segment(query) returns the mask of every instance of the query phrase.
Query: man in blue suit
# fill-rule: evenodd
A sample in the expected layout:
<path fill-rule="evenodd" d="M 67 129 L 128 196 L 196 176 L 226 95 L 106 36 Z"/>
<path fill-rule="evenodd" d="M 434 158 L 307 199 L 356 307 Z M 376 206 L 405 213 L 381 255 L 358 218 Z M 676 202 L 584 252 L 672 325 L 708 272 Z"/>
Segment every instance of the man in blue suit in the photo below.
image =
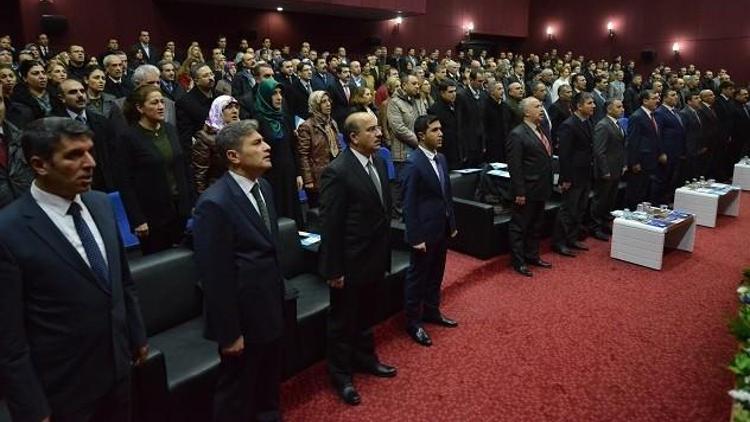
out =
<path fill-rule="evenodd" d="M 130 367 L 145 360 L 148 350 L 144 328 L 133 283 L 111 205 L 105 193 L 90 191 L 94 167 L 92 134 L 86 126 L 69 118 L 52 117 L 33 121 L 21 137 L 24 156 L 36 175 L 30 191 L 0 212 L 0 357 L 0 390 L 4 391 L 13 421 L 130 421 Z"/>
<path fill-rule="evenodd" d="M 284 285 L 276 248 L 278 231 L 277 218 L 269 183 L 260 176 L 271 167 L 269 146 L 258 132 L 256 120 L 243 120 L 226 126 L 217 136 L 217 146 L 228 163 L 229 171 L 202 194 L 195 208 L 194 241 L 195 258 L 204 290 L 206 325 L 206 336 L 218 343 L 221 360 L 214 401 L 214 421 L 276 421 L 281 419 L 279 407 L 279 387 L 281 379 L 281 350 Z"/>
<path fill-rule="evenodd" d="M 662 147 L 667 156 L 667 165 L 660 166 L 657 176 L 661 190 L 654 193 L 660 204 L 665 204 L 671 201 L 678 182 L 677 177 L 679 169 L 685 158 L 686 152 L 686 136 L 685 125 L 678 111 L 679 99 L 677 91 L 670 88 L 665 90 L 662 96 L 662 105 L 658 107 L 654 113 L 657 124 L 660 129 L 660 137 Z"/>
<path fill-rule="evenodd" d="M 627 159 L 628 171 L 627 186 L 625 198 L 626 207 L 634 210 L 639 203 L 646 201 L 658 203 L 655 193 L 661 191 L 660 182 L 657 178 L 657 169 L 667 163 L 667 156 L 660 145 L 659 130 L 655 117 L 654 112 L 659 104 L 659 94 L 652 90 L 643 90 L 639 95 L 641 106 L 632 113 L 628 121 L 627 146 Z"/>
<path fill-rule="evenodd" d="M 454 237 L 457 233 L 452 201 L 452 196 L 445 157 L 436 151 L 442 144 L 441 123 L 435 115 L 422 115 L 415 120 L 415 132 L 419 143 L 418 148 L 409 154 L 403 173 L 404 217 L 406 228 L 406 242 L 412 247 L 410 267 L 407 272 L 405 283 L 405 306 L 407 321 L 407 332 L 418 343 L 424 346 L 429 346 L 433 343 L 422 325 L 422 321 L 452 328 L 457 326 L 457 322 L 443 316 L 439 309 L 440 301 L 440 290 L 445 267 L 448 237 Z"/>

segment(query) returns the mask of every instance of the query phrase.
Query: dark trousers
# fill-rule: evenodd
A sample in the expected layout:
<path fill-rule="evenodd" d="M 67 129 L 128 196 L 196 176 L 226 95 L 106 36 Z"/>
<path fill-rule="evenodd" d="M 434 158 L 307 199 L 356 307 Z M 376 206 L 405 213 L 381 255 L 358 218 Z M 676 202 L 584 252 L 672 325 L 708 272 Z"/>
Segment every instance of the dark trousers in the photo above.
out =
<path fill-rule="evenodd" d="M 654 202 L 655 197 L 654 192 L 659 190 L 658 187 L 658 182 L 654 176 L 649 172 L 644 170 L 640 170 L 642 171 L 636 174 L 629 171 L 627 179 L 627 186 L 625 196 L 625 206 L 631 210 L 635 210 L 638 204 L 645 201 L 650 201 L 655 205 L 659 205 Z"/>
<path fill-rule="evenodd" d="M 143 255 L 148 255 L 171 248 L 176 244 L 180 244 L 184 238 L 186 223 L 186 219 L 181 217 L 176 217 L 164 225 L 155 227 L 149 226 L 149 234 L 145 237 L 139 238 L 140 246 Z"/>
<path fill-rule="evenodd" d="M 376 305 L 377 284 L 383 279 L 359 284 L 348 284 L 345 277 L 343 288 L 331 288 L 327 330 L 327 360 L 329 373 L 333 382 L 338 386 L 352 382 L 352 374 L 356 369 L 373 367 L 378 361 L 375 350 L 372 328 Z"/>
<path fill-rule="evenodd" d="M 527 199 L 525 206 L 519 206 L 514 203 L 512 207 L 511 219 L 508 226 L 509 240 L 511 252 L 512 265 L 516 266 L 525 265 L 527 260 L 532 261 L 539 259 L 539 238 L 544 215 L 544 201 L 535 201 Z"/>
<path fill-rule="evenodd" d="M 568 190 L 562 193 L 561 204 L 556 218 L 553 236 L 553 243 L 557 246 L 567 246 L 578 240 L 578 236 L 587 210 L 588 199 L 590 188 L 589 183 L 574 183 Z"/>
<path fill-rule="evenodd" d="M 127 378 L 116 383 L 106 395 L 99 399 L 74 412 L 60 414 L 54 410 L 51 419 L 54 422 L 130 422 L 132 417 L 131 414 L 130 379 Z"/>
<path fill-rule="evenodd" d="M 671 157 L 668 164 L 659 167 L 657 171 L 652 203 L 655 205 L 668 204 L 672 201 L 676 187 L 678 170 L 679 170 L 678 160 L 672 160 Z"/>
<path fill-rule="evenodd" d="M 282 375 L 282 339 L 278 339 L 268 343 L 246 343 L 244 351 L 240 356 L 232 357 L 221 355 L 221 359 L 213 406 L 213 422 L 281 421 L 279 391 Z"/>
<path fill-rule="evenodd" d="M 608 226 L 610 212 L 614 209 L 616 201 L 620 179 L 619 178 L 601 179 L 597 179 L 594 184 L 594 196 L 591 205 L 591 217 L 593 224 L 593 229 L 598 232 Z"/>
<path fill-rule="evenodd" d="M 391 192 L 392 204 L 392 213 L 395 218 L 400 218 L 403 212 L 403 190 L 401 176 L 406 162 L 394 162 L 395 178 L 389 182 Z"/>
<path fill-rule="evenodd" d="M 419 326 L 422 318 L 439 317 L 440 290 L 445 268 L 447 248 L 447 239 L 443 237 L 435 242 L 426 242 L 426 251 L 422 252 L 412 248 L 410 263 L 405 280 L 405 310 L 407 322 L 407 327 Z"/>

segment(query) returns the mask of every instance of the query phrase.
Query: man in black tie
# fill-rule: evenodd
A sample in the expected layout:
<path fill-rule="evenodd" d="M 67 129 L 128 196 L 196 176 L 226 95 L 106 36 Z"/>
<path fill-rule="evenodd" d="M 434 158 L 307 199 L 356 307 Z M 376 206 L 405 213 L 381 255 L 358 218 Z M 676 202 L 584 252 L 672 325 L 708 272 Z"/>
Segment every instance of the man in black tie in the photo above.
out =
<path fill-rule="evenodd" d="M 625 134 L 618 121 L 624 113 L 624 107 L 622 101 L 615 99 L 610 99 L 605 102 L 607 115 L 594 126 L 593 145 L 594 175 L 595 184 L 594 189 L 595 194 L 591 206 L 591 213 L 593 225 L 593 237 L 605 241 L 609 239 L 610 227 L 609 229 L 610 213 L 614 208 L 620 180 L 625 162 Z"/>
<path fill-rule="evenodd" d="M 124 78 L 124 65 L 119 55 L 111 54 L 104 57 L 103 64 L 107 78 L 105 84 L 104 92 L 112 95 L 116 98 L 124 98 L 128 96 L 133 89 L 132 85 L 128 79 Z"/>
<path fill-rule="evenodd" d="M 431 346 L 432 340 L 421 324 L 425 322 L 451 328 L 457 327 L 457 322 L 444 316 L 440 310 L 440 292 L 445 266 L 448 237 L 455 237 L 457 232 L 452 202 L 452 194 L 448 175 L 446 158 L 436 150 L 442 145 L 441 123 L 435 115 L 425 115 L 417 118 L 415 122 L 415 132 L 419 141 L 418 148 L 410 153 L 402 173 L 404 192 L 404 214 L 406 242 L 412 247 L 410 263 L 405 282 L 405 306 L 407 323 L 406 332 L 418 343 L 424 346 Z"/>
<path fill-rule="evenodd" d="M 535 98 L 529 97 L 522 100 L 520 104 L 523 114 L 523 123 L 517 126 L 510 132 L 507 142 L 508 169 L 511 180 L 511 196 L 513 200 L 511 219 L 508 229 L 511 252 L 511 264 L 518 273 L 528 277 L 533 275 L 527 265 L 548 268 L 552 265 L 539 257 L 539 234 L 543 220 L 545 201 L 551 196 L 553 183 L 552 160 L 552 146 L 540 127 L 543 104 Z"/>
<path fill-rule="evenodd" d="M 560 170 L 558 184 L 562 193 L 561 204 L 556 217 L 553 239 L 553 250 L 561 255 L 574 257 L 575 253 L 570 249 L 588 250 L 588 247 L 578 240 L 584 217 L 586 213 L 592 175 L 593 139 L 593 126 L 591 120 L 596 107 L 592 95 L 586 92 L 580 92 L 574 98 L 575 112 L 561 124 L 557 131 L 559 142 L 559 156 Z"/>
<path fill-rule="evenodd" d="M 308 100 L 313 91 L 311 83 L 312 73 L 312 66 L 306 62 L 300 62 L 297 67 L 297 72 L 298 78 L 295 78 L 292 88 L 294 101 L 291 105 L 291 110 L 294 116 L 298 116 L 303 119 L 307 119 L 310 114 Z"/>
<path fill-rule="evenodd" d="M 115 130 L 109 119 L 96 113 L 88 113 L 86 109 L 88 103 L 86 90 L 81 83 L 73 79 L 67 79 L 59 85 L 59 99 L 65 108 L 55 111 L 55 116 L 71 118 L 87 126 L 93 133 L 94 148 L 92 154 L 97 164 L 94 169 L 92 185 L 92 189 L 108 192 L 117 190 L 114 183 L 116 172 L 114 163 L 115 139 Z"/>
<path fill-rule="evenodd" d="M 390 242 L 391 200 L 385 165 L 376 152 L 380 146 L 381 130 L 376 117 L 359 111 L 347 117 L 342 128 L 349 146 L 326 167 L 321 176 L 320 210 L 322 222 L 320 256 L 320 274 L 327 280 L 330 287 L 330 304 L 327 329 L 328 349 L 327 353 L 328 369 L 334 387 L 346 404 L 357 405 L 362 400 L 353 383 L 353 371 L 365 372 L 380 377 L 395 377 L 397 369 L 381 363 L 376 354 L 372 329 L 374 311 L 377 306 L 375 299 L 378 284 L 383 282 L 386 271 L 390 268 Z"/>
<path fill-rule="evenodd" d="M 661 144 L 668 158 L 666 164 L 660 167 L 657 176 L 661 190 L 655 194 L 659 204 L 667 204 L 671 201 L 678 183 L 677 177 L 680 166 L 685 156 L 686 133 L 684 123 L 678 113 L 679 98 L 675 89 L 667 87 L 662 94 L 662 104 L 655 110 L 654 115 L 658 125 Z"/>
<path fill-rule="evenodd" d="M 0 376 L 13 421 L 50 421 L 130 422 L 130 374 L 132 365 L 141 363 L 149 353 L 135 289 L 110 202 L 105 194 L 90 190 L 95 162 L 92 157 L 93 142 L 87 127 L 69 118 L 50 117 L 32 122 L 22 136 L 24 155 L 37 176 L 30 191 L 0 212 L 0 332 Z"/>
<path fill-rule="evenodd" d="M 679 180 L 691 180 L 701 175 L 705 175 L 705 170 L 707 163 L 707 155 L 708 149 L 702 120 L 698 113 L 702 106 L 699 93 L 696 91 L 691 91 L 686 94 L 686 106 L 680 111 L 680 115 L 685 125 L 686 138 L 685 147 L 685 151 L 686 159 L 682 167 Z"/>
<path fill-rule="evenodd" d="M 261 177 L 271 167 L 270 148 L 259 133 L 256 120 L 244 120 L 227 125 L 218 133 L 216 141 L 219 151 L 228 164 L 229 171 L 202 194 L 195 208 L 194 243 L 195 258 L 205 295 L 207 337 L 217 342 L 221 359 L 213 406 L 214 422 L 237 421 L 280 421 L 279 393 L 282 371 L 281 357 L 282 349 L 284 284 L 276 247 L 278 235 L 277 217 L 269 183 Z"/>

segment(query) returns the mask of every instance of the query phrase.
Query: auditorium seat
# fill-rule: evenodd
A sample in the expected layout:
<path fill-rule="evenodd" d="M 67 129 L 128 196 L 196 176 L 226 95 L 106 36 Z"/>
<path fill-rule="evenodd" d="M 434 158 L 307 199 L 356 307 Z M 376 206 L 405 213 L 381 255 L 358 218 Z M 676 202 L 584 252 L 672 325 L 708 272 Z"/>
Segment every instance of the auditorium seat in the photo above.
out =
<path fill-rule="evenodd" d="M 10 415 L 5 400 L 0 400 L 0 422 L 11 422 Z"/>
<path fill-rule="evenodd" d="M 161 380 L 152 378 L 137 380 L 137 388 L 145 387 L 150 390 L 148 396 L 141 389 L 138 400 L 142 407 L 150 411 L 148 417 L 156 419 L 152 411 L 162 409 L 158 413 L 169 421 L 198 420 L 209 417 L 212 393 L 219 361 L 216 344 L 203 338 L 202 297 L 192 251 L 182 248 L 175 248 L 136 259 L 131 262 L 131 273 L 138 289 L 140 303 L 150 346 L 163 354 L 164 376 Z"/>

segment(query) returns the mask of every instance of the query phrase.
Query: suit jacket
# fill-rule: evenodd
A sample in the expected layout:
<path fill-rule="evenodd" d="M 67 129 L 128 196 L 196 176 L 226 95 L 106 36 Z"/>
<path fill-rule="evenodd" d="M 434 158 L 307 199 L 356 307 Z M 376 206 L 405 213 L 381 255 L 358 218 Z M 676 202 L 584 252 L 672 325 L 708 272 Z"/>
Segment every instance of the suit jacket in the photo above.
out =
<path fill-rule="evenodd" d="M 349 105 L 349 99 L 347 99 L 344 89 L 338 78 L 332 78 L 333 80 L 328 84 L 327 91 L 331 97 L 332 109 L 331 114 L 333 119 L 335 120 L 339 127 L 343 128 L 344 121 L 348 115 Z M 350 92 L 350 96 L 354 95 L 354 91 L 356 90 L 356 86 L 350 80 L 347 84 Z"/>
<path fill-rule="evenodd" d="M 382 202 L 371 179 L 349 147 L 335 158 L 323 172 L 321 179 L 320 210 L 322 222 L 320 256 L 320 273 L 326 280 L 344 276 L 346 282 L 354 285 L 381 280 L 390 267 L 390 245 L 389 240 L 391 216 L 391 199 L 387 173 L 384 162 L 377 154 L 373 154 L 372 159 L 381 183 Z"/>
<path fill-rule="evenodd" d="M 192 190 L 188 181 L 188 167 L 189 157 L 185 156 L 178 141 L 175 128 L 169 124 L 164 124 L 173 153 L 172 169 L 177 187 L 176 209 L 165 171 L 164 159 L 149 135 L 145 134 L 137 127 L 129 126 L 118 136 L 117 144 L 118 178 L 117 182 L 129 220 L 132 229 L 144 223 L 148 223 L 150 228 L 163 226 L 178 216 L 188 217 L 192 204 Z"/>
<path fill-rule="evenodd" d="M 679 158 L 685 154 L 686 134 L 684 124 L 677 115 L 677 108 L 673 109 L 674 113 L 669 111 L 663 104 L 655 110 L 655 118 L 660 129 L 660 134 L 662 147 L 668 158 L 668 163 L 675 163 L 679 161 Z"/>
<path fill-rule="evenodd" d="M 454 104 L 453 108 L 439 97 L 428 110 L 429 113 L 435 115 L 441 123 L 441 129 L 443 133 L 443 142 L 440 150 L 444 155 L 448 163 L 448 169 L 455 169 L 459 168 L 462 161 L 466 158 L 466 154 L 459 139 L 457 111 Z"/>
<path fill-rule="evenodd" d="M 631 167 L 637 164 L 641 166 L 642 170 L 649 172 L 656 170 L 659 156 L 663 152 L 662 150 L 659 133 L 655 130 L 650 119 L 640 106 L 630 117 L 628 123 L 628 131 L 626 137 L 628 154 L 627 165 Z"/>
<path fill-rule="evenodd" d="M 426 155 L 419 147 L 410 153 L 402 173 L 405 232 L 405 239 L 408 244 L 413 246 L 425 242 L 430 243 L 447 238 L 456 228 L 451 189 L 446 158 L 438 153 L 436 157 L 439 164 L 440 180 Z"/>
<path fill-rule="evenodd" d="M 721 95 L 716 95 L 714 106 L 714 110 L 719 121 L 719 128 L 718 133 L 719 137 L 718 141 L 723 142 L 727 142 L 730 138 L 733 131 L 734 119 L 734 115 L 732 101 L 731 99 L 726 99 Z"/>
<path fill-rule="evenodd" d="M 573 114 L 561 124 L 557 131 L 559 142 L 559 163 L 560 167 L 559 182 L 572 182 L 574 185 L 585 184 L 589 181 L 592 175 L 593 159 L 593 125 L 590 119 L 581 120 L 577 115 Z"/>
<path fill-rule="evenodd" d="M 748 110 L 746 104 L 742 104 L 736 101 L 732 101 L 733 111 L 732 109 L 734 125 L 733 123 L 731 134 L 733 141 L 742 145 L 747 145 L 750 140 L 750 110 Z"/>
<path fill-rule="evenodd" d="M 152 45 L 148 44 L 148 55 L 142 44 L 139 42 L 134 45 L 131 48 L 132 51 L 139 50 L 143 55 L 143 59 L 145 63 L 155 65 L 160 61 L 161 56 L 157 50 Z"/>
<path fill-rule="evenodd" d="M 160 80 L 160 85 L 161 91 L 165 96 L 173 101 L 179 100 L 182 96 L 186 94 L 185 89 L 176 81 L 169 83 L 163 80 Z M 171 90 L 167 88 L 171 86 Z"/>
<path fill-rule="evenodd" d="M 527 200 L 540 201 L 545 201 L 551 196 L 553 185 L 552 156 L 547 152 L 541 140 L 526 123 L 522 123 L 514 128 L 509 135 L 507 141 L 508 170 L 511 177 L 511 196 L 525 196 Z"/>
<path fill-rule="evenodd" d="M 625 139 L 624 134 L 619 126 L 608 117 L 604 117 L 594 126 L 593 143 L 594 169 L 596 178 L 600 178 L 604 176 L 609 175 L 611 179 L 616 180 L 620 178 L 625 161 Z"/>
<path fill-rule="evenodd" d="M 34 177 L 33 171 L 27 163 L 24 157 L 20 141 L 21 131 L 12 124 L 6 121 L 2 125 L 4 133 L 4 142 L 8 159 L 8 167 L 0 166 L 0 209 L 8 205 L 13 201 L 24 194 L 29 188 Z"/>
<path fill-rule="evenodd" d="M 321 90 L 326 91 L 328 86 L 332 81 L 336 79 L 336 77 L 326 72 L 326 73 L 322 75 L 316 71 L 314 71 L 311 79 L 311 83 L 313 91 Z"/>
<path fill-rule="evenodd" d="M 70 412 L 106 395 L 116 382 L 129 376 L 132 351 L 146 344 L 145 331 L 139 309 L 135 287 L 132 281 L 112 208 L 106 194 L 93 191 L 80 195 L 104 240 L 111 288 L 106 290 L 90 268 L 29 193 L 0 212 L 0 332 L 0 366 L 6 397 L 14 420 L 39 420 L 53 412 Z"/>
<path fill-rule="evenodd" d="M 110 77 L 106 77 L 104 92 L 105 93 L 112 95 L 116 98 L 124 98 L 128 96 L 134 89 L 131 81 L 123 76 L 120 83 L 114 82 Z"/>
<path fill-rule="evenodd" d="M 549 116 L 552 123 L 551 134 L 550 140 L 557 149 L 559 143 L 558 140 L 557 130 L 560 126 L 572 113 L 570 103 L 562 102 L 558 100 L 551 105 L 548 111 Z"/>
<path fill-rule="evenodd" d="M 194 255 L 204 291 L 206 326 L 206 336 L 221 346 L 228 346 L 242 334 L 246 343 L 265 343 L 281 337 L 283 324 L 282 308 L 284 292 L 284 284 L 277 253 L 278 225 L 270 184 L 263 179 L 259 179 L 260 187 L 271 221 L 271 233 L 266 227 L 258 212 L 232 176 L 226 173 L 202 194 L 195 207 L 194 234 Z"/>
<path fill-rule="evenodd" d="M 98 108 L 92 105 L 90 100 L 87 108 L 87 112 L 94 112 L 99 114 L 109 119 L 113 119 L 114 120 L 119 119 L 124 121 L 124 117 L 118 104 L 116 97 L 110 94 L 102 92 L 101 97 L 101 108 Z M 124 104 L 124 101 L 120 102 Z"/>
<path fill-rule="evenodd" d="M 112 192 L 116 190 L 115 181 L 117 170 L 115 167 L 114 158 L 116 153 L 115 146 L 116 136 L 113 124 L 105 117 L 93 112 L 86 111 L 86 117 L 87 126 L 94 134 L 93 140 L 94 144 L 94 158 L 96 162 L 96 166 L 94 170 L 92 189 L 107 192 Z M 66 110 L 58 110 L 54 114 L 60 117 L 71 118 Z"/>
<path fill-rule="evenodd" d="M 592 91 L 591 93 L 593 97 L 596 107 L 594 115 L 592 117 L 592 123 L 596 124 L 599 121 L 606 116 L 606 109 L 605 105 L 607 98 L 607 93 L 597 93 L 596 91 Z"/>
<path fill-rule="evenodd" d="M 625 111 L 625 115 L 629 116 L 640 107 L 640 101 L 639 97 L 641 88 L 634 85 L 630 85 L 625 91 L 623 100 L 623 104 Z"/>
<path fill-rule="evenodd" d="M 468 154 L 480 152 L 485 148 L 485 142 L 483 138 L 484 131 L 482 117 L 482 98 L 488 95 L 483 91 L 480 92 L 479 100 L 475 99 L 468 87 L 458 89 L 455 103 L 458 110 L 458 130 L 461 135 L 459 140 L 464 146 Z"/>
<path fill-rule="evenodd" d="M 685 150 L 687 155 L 691 157 L 698 155 L 698 151 L 702 148 L 707 146 L 707 142 L 704 138 L 704 131 L 702 122 L 697 111 L 693 110 L 690 106 L 686 106 L 680 111 L 680 115 L 685 126 L 686 137 L 685 142 Z"/>
<path fill-rule="evenodd" d="M 194 87 L 176 102 L 177 122 L 177 127 L 180 143 L 184 151 L 190 152 L 192 143 L 192 137 L 202 128 L 209 113 L 210 108 L 214 98 L 205 96 L 197 87 Z"/>
<path fill-rule="evenodd" d="M 300 78 L 296 78 L 290 89 L 289 98 L 290 96 L 289 109 L 293 115 L 298 116 L 303 119 L 306 119 L 310 117 L 309 105 L 308 101 L 310 96 Z"/>
<path fill-rule="evenodd" d="M 721 135 L 721 124 L 716 113 L 713 108 L 710 108 L 703 103 L 697 113 L 702 123 L 703 131 L 704 146 L 712 151 L 717 148 L 719 139 Z"/>
<path fill-rule="evenodd" d="M 499 103 L 488 95 L 482 97 L 482 120 L 483 137 L 486 147 L 486 159 L 490 162 L 506 162 L 506 139 L 510 131 L 513 127 L 511 126 L 514 119 L 513 112 L 506 102 Z"/>

